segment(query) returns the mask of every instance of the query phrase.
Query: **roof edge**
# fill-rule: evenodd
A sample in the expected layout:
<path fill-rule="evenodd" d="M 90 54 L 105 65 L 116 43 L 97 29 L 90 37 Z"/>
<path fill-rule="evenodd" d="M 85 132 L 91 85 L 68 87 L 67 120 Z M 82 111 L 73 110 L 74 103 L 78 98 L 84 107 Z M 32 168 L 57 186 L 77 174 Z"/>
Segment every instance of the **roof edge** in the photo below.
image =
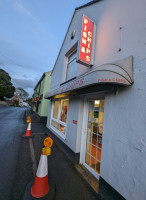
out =
<path fill-rule="evenodd" d="M 83 5 L 79 7 L 75 8 L 74 12 L 69 25 L 66 33 L 62 44 L 60 49 L 56 60 L 54 66 L 52 70 L 51 75 L 51 77 L 53 72 L 58 59 L 63 46 L 68 33 L 70 27 L 74 17 L 76 11 L 83 8 L 91 5 L 100 1 L 103 1 L 101 0 L 93 0 L 91 1 L 90 2 Z"/>
<path fill-rule="evenodd" d="M 100 1 L 102 0 L 93 0 L 79 7 L 75 8 L 75 10 L 78 10 L 91 5 Z"/>
<path fill-rule="evenodd" d="M 52 72 L 52 70 L 48 71 L 43 73 L 43 74 L 37 83 L 34 89 L 35 90 L 44 77 L 45 77 L 46 73 L 50 72 L 50 76 Z"/>

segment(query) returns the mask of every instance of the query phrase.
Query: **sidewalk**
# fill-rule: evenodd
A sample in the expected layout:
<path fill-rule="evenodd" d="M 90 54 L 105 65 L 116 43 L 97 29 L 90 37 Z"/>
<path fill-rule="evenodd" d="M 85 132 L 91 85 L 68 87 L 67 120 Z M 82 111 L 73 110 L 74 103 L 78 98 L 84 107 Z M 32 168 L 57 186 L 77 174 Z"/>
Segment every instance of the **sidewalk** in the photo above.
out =
<path fill-rule="evenodd" d="M 52 147 L 52 152 L 51 156 L 48 157 L 48 171 L 50 190 L 48 194 L 44 197 L 39 199 L 48 200 L 95 200 L 100 199 L 96 193 L 95 193 L 81 176 L 74 166 L 74 165 L 66 156 L 61 150 L 55 141 Z M 37 166 L 40 158 L 42 146 L 43 146 L 43 140 L 49 135 L 51 138 L 51 134 L 50 132 L 43 124 L 39 123 L 37 117 L 29 111 L 26 112 L 26 118 L 29 114 L 32 120 L 32 134 L 36 135 L 32 138 L 33 146 L 34 146 L 35 158 Z M 30 189 L 33 183 L 33 179 L 29 184 L 28 182 L 23 199 L 24 200 L 32 200 L 37 198 L 33 198 L 30 194 Z"/>

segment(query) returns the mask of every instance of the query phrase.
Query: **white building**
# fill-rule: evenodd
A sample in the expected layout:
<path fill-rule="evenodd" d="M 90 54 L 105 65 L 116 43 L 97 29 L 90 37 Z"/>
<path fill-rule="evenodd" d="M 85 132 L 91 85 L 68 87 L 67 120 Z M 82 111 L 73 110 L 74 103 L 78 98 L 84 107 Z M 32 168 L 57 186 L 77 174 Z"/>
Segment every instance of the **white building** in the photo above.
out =
<path fill-rule="evenodd" d="M 19 87 L 20 88 L 16 88 L 15 92 L 22 101 L 24 100 L 25 102 L 28 98 L 28 94 L 29 95 L 23 88 Z"/>
<path fill-rule="evenodd" d="M 51 90 L 46 94 L 46 98 L 51 99 L 49 109 L 47 126 L 68 148 L 77 162 L 84 165 L 99 181 L 99 192 L 103 195 L 105 199 L 111 199 L 146 200 L 146 0 L 96 0 L 75 9 L 74 13 L 65 37 L 55 64 L 52 74 Z"/>

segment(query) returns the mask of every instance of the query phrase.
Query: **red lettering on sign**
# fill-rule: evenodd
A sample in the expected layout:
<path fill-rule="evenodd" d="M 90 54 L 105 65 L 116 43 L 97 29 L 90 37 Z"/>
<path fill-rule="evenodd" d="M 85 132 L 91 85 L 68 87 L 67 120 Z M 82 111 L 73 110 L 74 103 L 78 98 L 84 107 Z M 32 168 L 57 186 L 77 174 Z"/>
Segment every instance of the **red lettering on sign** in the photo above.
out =
<path fill-rule="evenodd" d="M 79 86 L 81 86 L 83 84 L 84 80 L 84 79 L 83 77 L 80 81 Z"/>
<path fill-rule="evenodd" d="M 79 60 L 89 65 L 93 64 L 92 63 L 92 54 L 93 38 L 94 28 L 94 24 L 90 19 L 85 16 L 83 16 L 82 32 L 81 35 L 80 49 L 79 56 Z"/>
<path fill-rule="evenodd" d="M 117 78 L 109 79 L 111 78 L 107 79 L 109 78 L 100 78 L 102 79 L 98 79 L 98 83 L 107 82 L 107 83 L 110 82 L 123 83 L 123 84 L 127 82 L 123 79 Z"/>
<path fill-rule="evenodd" d="M 72 123 L 77 124 L 77 121 L 75 120 L 72 121 L 74 122 Z"/>

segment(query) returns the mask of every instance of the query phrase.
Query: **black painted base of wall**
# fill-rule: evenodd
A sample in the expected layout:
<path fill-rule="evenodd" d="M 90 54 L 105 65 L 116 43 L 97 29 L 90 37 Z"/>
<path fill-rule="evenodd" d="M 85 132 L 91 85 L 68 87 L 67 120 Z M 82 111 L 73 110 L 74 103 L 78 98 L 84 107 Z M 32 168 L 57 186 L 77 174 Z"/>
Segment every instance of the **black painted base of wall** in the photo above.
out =
<path fill-rule="evenodd" d="M 40 122 L 44 124 L 45 126 L 47 123 L 47 117 L 40 117 Z"/>
<path fill-rule="evenodd" d="M 104 199 L 105 200 L 125 200 L 125 198 L 120 195 L 122 194 L 120 194 L 110 185 L 101 177 L 100 176 L 99 183 L 99 193 Z"/>
<path fill-rule="evenodd" d="M 47 117 L 43 116 L 39 116 L 37 112 L 32 111 L 32 114 L 34 114 L 39 122 L 43 123 L 45 126 L 47 123 Z"/>
<path fill-rule="evenodd" d="M 70 160 L 75 164 L 79 164 L 80 153 L 75 153 L 64 143 L 49 129 L 50 131 L 50 135 L 52 138 L 62 150 L 66 155 L 69 159 Z"/>

